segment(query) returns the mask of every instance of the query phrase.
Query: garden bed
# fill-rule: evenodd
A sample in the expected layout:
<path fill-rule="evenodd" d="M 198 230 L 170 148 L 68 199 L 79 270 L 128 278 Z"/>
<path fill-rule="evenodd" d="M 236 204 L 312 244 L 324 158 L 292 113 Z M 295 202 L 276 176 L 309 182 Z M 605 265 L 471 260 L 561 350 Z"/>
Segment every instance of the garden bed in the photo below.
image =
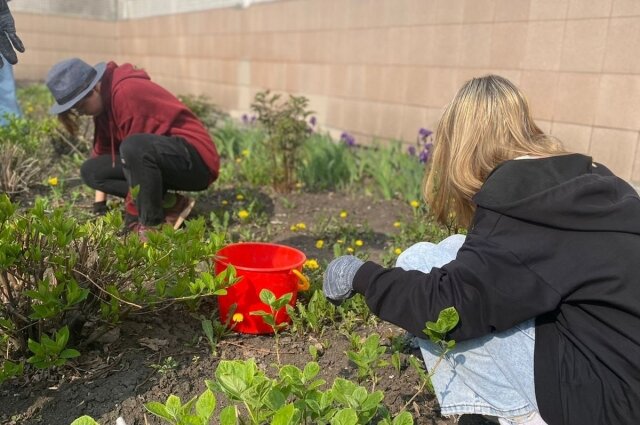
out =
<path fill-rule="evenodd" d="M 161 424 L 159 420 L 145 410 L 143 404 L 152 401 L 165 400 L 169 394 L 176 394 L 184 400 L 203 392 L 205 379 L 211 379 L 219 359 L 254 359 L 267 371 L 276 361 L 273 336 L 257 336 L 231 333 L 220 342 L 218 354 L 213 357 L 197 320 L 185 308 L 175 307 L 153 315 L 131 316 L 92 343 L 74 365 L 56 372 L 42 373 L 27 380 L 10 381 L 0 386 L 0 423 L 9 425 L 68 424 L 83 414 L 91 415 L 102 424 L 114 424 L 118 416 L 126 417 L 128 425 Z M 372 260 L 380 261 L 385 254 L 391 236 L 399 230 L 393 223 L 410 221 L 413 208 L 405 202 L 377 200 L 366 196 L 332 192 L 312 193 L 299 192 L 281 196 L 261 195 L 273 229 L 272 241 L 299 248 L 310 258 L 329 260 L 334 257 L 331 249 L 316 247 L 317 238 L 304 231 L 292 231 L 291 226 L 304 222 L 311 228 L 313 223 L 348 212 L 347 219 L 367 229 L 366 252 Z M 328 328 L 321 334 L 298 335 L 285 332 L 281 339 L 283 364 L 294 364 L 301 368 L 312 359 L 308 346 L 327 346 L 317 358 L 321 368 L 321 378 L 330 383 L 337 377 L 356 379 L 356 369 L 345 354 L 350 348 L 348 338 L 337 328 Z M 392 412 L 400 410 L 411 400 L 406 409 L 413 414 L 416 424 L 451 424 L 453 420 L 440 417 L 434 397 L 425 391 L 419 391 L 421 381 L 416 371 L 406 363 L 409 355 L 419 356 L 419 351 L 406 346 L 403 353 L 403 367 L 400 373 L 389 365 L 379 369 L 380 381 L 375 388 L 384 391 L 386 404 Z M 388 345 L 393 338 L 403 336 L 404 332 L 391 324 L 359 324 L 355 332 L 363 337 L 376 333 L 387 339 L 384 344 Z M 200 198 L 193 215 L 207 215 L 213 204 L 236 196 L 236 190 L 218 190 L 214 188 Z M 198 314 L 215 314 L 215 303 L 207 303 Z M 465 417 L 460 423 L 483 424 L 479 417 Z M 77 208 L 88 208 L 88 204 L 78 204 Z"/>
<path fill-rule="evenodd" d="M 4 176 L 21 176 L 0 181 L 14 203 L 0 196 L 2 273 L 3 294 L 11 302 L 0 305 L 0 347 L 7 356 L 0 365 L 0 423 L 8 425 L 67 425 L 84 414 L 104 425 L 113 425 L 120 415 L 131 425 L 166 424 L 147 409 L 173 395 L 184 401 L 200 395 L 218 399 L 214 417 L 194 423 L 290 423 L 279 415 L 306 414 L 304 423 L 345 424 L 365 423 L 406 424 L 409 413 L 416 424 L 451 424 L 457 421 L 440 417 L 436 400 L 428 390 L 428 381 L 419 352 L 410 343 L 405 332 L 372 316 L 360 295 L 335 308 L 321 295 L 322 271 L 338 255 L 350 254 L 391 266 L 398 254 L 416 241 L 441 239 L 455 230 L 434 224 L 419 199 L 424 165 L 429 156 L 431 132 L 421 128 L 416 144 L 407 150 L 398 142 L 385 149 L 358 148 L 354 137 L 344 134 L 339 142 L 317 130 L 315 119 L 300 109 L 303 100 L 283 116 L 297 127 L 304 142 L 284 134 L 289 142 L 299 143 L 296 156 L 271 163 L 264 159 L 283 152 L 268 129 L 247 118 L 243 123 L 213 117 L 216 111 L 202 99 L 188 100 L 213 134 L 223 162 L 219 180 L 208 190 L 194 195 L 197 203 L 185 227 L 177 231 L 167 228 L 149 236 L 148 242 L 120 234 L 122 204 L 109 200 L 113 212 L 104 219 L 91 216 L 93 193 L 79 181 L 78 168 L 89 150 L 91 125 L 85 126 L 83 138 L 69 141 L 46 113 L 49 97 L 45 88 L 36 86 L 23 89 L 21 98 L 28 116 L 3 130 Z M 242 241 L 273 242 L 303 250 L 308 260 L 303 270 L 312 283 L 309 291 L 299 294 L 291 325 L 276 336 L 231 333 L 218 318 L 216 296 L 226 279 L 210 275 L 213 254 L 225 244 Z M 232 364 L 234 368 L 256 368 L 260 380 L 270 380 L 275 399 L 255 407 L 265 414 L 246 421 L 253 414 L 220 385 L 218 373 Z M 304 391 L 287 380 L 296 375 L 290 364 L 326 383 L 316 388 L 307 374 Z M 483 424 L 481 417 L 463 416 L 459 423 Z M 218 420 L 233 410 L 242 422 Z M 269 115 L 273 105 L 267 102 L 256 110 Z M 344 390 L 358 393 L 342 399 Z M 319 407 L 318 396 L 330 403 Z"/>

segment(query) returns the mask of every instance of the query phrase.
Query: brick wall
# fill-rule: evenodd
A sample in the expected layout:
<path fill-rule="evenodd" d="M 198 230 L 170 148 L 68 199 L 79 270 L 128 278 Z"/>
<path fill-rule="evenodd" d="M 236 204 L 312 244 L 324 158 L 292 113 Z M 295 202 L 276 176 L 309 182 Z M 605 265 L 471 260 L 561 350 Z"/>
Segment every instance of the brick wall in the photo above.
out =
<path fill-rule="evenodd" d="M 322 126 L 335 132 L 350 131 L 366 144 L 372 137 L 404 139 L 412 143 L 419 127 L 434 127 L 445 104 L 466 79 L 490 72 L 505 75 L 521 87 L 529 97 L 535 117 L 543 129 L 561 138 L 570 149 L 592 155 L 625 178 L 640 183 L 640 54 L 640 0 L 284 0 L 242 8 L 229 8 L 114 22 L 15 13 L 18 29 L 29 50 L 16 68 L 17 78 L 41 78 L 55 61 L 75 54 L 90 62 L 112 58 L 121 61 L 130 61 L 147 69 L 154 79 L 177 93 L 202 93 L 210 95 L 216 103 L 237 114 L 246 112 L 256 91 L 266 88 L 308 96 Z"/>

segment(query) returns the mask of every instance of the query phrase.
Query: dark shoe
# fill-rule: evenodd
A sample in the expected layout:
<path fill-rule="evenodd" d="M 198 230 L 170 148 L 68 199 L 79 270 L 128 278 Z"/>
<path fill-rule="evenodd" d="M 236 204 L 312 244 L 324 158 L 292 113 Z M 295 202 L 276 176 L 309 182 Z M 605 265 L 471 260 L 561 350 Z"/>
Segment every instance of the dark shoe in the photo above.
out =
<path fill-rule="evenodd" d="M 166 223 L 171 225 L 175 229 L 177 230 L 188 216 L 193 208 L 195 204 L 195 200 L 191 198 L 178 194 L 176 194 L 176 202 L 172 207 L 164 209 L 165 221 Z"/>
<path fill-rule="evenodd" d="M 102 201 L 98 202 L 94 202 L 93 205 L 92 210 L 95 216 L 102 216 L 106 215 L 109 209 L 107 205 L 106 201 Z"/>
<path fill-rule="evenodd" d="M 149 233 L 158 231 L 158 227 L 156 226 L 147 226 L 142 224 L 138 222 L 136 222 L 136 223 L 133 227 L 132 232 L 138 233 L 137 234 L 141 242 L 145 243 L 148 242 L 148 235 Z"/>
<path fill-rule="evenodd" d="M 135 232 L 138 224 L 138 216 L 127 213 L 125 213 L 124 221 L 122 229 L 118 232 L 118 236 L 124 236 L 132 232 Z"/>

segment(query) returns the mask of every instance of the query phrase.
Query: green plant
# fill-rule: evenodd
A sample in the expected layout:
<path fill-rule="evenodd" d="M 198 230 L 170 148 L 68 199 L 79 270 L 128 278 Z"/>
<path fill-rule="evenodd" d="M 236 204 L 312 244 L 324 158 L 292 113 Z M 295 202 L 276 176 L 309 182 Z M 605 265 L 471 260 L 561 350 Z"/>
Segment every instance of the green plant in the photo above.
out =
<path fill-rule="evenodd" d="M 257 120 L 263 127 L 267 136 L 264 140 L 268 152 L 267 161 L 271 165 L 272 185 L 275 190 L 282 192 L 289 192 L 294 188 L 296 179 L 295 172 L 300 154 L 300 149 L 310 134 L 310 129 L 306 119 L 312 113 L 306 109 L 309 103 L 307 98 L 290 95 L 286 101 L 282 102 L 280 94 L 272 94 L 268 91 L 257 93 L 251 108 L 257 115 Z"/>
<path fill-rule="evenodd" d="M 293 307 L 288 305 L 286 307 L 292 322 L 291 327 L 292 331 L 300 334 L 304 334 L 308 332 L 312 332 L 321 335 L 324 331 L 325 325 L 335 323 L 336 307 L 328 301 L 321 291 L 313 289 L 311 297 L 307 303 L 299 302 Z"/>
<path fill-rule="evenodd" d="M 15 377 L 20 376 L 24 373 L 24 363 L 20 362 L 21 363 L 15 363 L 8 360 L 4 360 L 0 369 L 0 384 L 7 380 Z"/>
<path fill-rule="evenodd" d="M 353 150 L 343 143 L 336 143 L 328 136 L 315 133 L 305 141 L 302 147 L 301 158 L 297 166 L 297 174 L 306 190 L 314 191 L 344 189 L 349 185 L 362 179 L 361 170 L 358 166 L 358 159 Z"/>
<path fill-rule="evenodd" d="M 384 366 L 388 364 L 382 357 L 386 351 L 385 347 L 380 345 L 380 336 L 377 334 L 372 334 L 360 345 L 356 351 L 347 351 L 348 358 L 357 366 L 358 372 L 357 376 L 359 380 L 368 377 L 372 382 L 372 387 L 374 390 L 378 379 L 376 372 L 376 367 Z"/>
<path fill-rule="evenodd" d="M 157 402 L 152 402 L 145 404 L 145 408 L 153 414 L 175 425 L 189 424 L 190 425 L 207 425 L 215 409 L 216 401 L 214 394 L 208 388 L 198 397 L 193 398 L 183 405 L 179 397 L 172 395 L 169 396 L 164 404 Z"/>
<path fill-rule="evenodd" d="M 90 417 L 85 415 L 73 421 L 70 425 L 100 425 L 100 424 Z"/>
<path fill-rule="evenodd" d="M 147 410 L 172 425 L 205 425 L 211 423 L 226 425 L 238 425 L 242 424 L 261 425 L 267 423 L 274 425 L 314 424 L 321 425 L 352 425 L 376 423 L 387 425 L 413 425 L 413 417 L 404 410 L 393 418 L 383 403 L 384 394 L 380 391 L 369 393 L 365 388 L 345 379 L 337 378 L 329 389 L 323 390 L 326 381 L 317 378 L 321 367 L 315 362 L 309 362 L 301 369 L 292 365 L 285 365 L 278 368 L 276 378 L 271 378 L 258 368 L 254 359 L 242 360 L 221 360 L 216 369 L 213 380 L 204 381 L 208 389 L 183 405 L 179 397 L 170 394 L 165 403 L 153 402 L 144 405 Z M 216 394 L 222 394 L 231 403 L 215 415 Z M 78 419 L 90 420 L 89 416 Z M 94 425 L 93 421 L 85 423 Z"/>
<path fill-rule="evenodd" d="M 282 315 L 286 314 L 285 310 L 285 306 L 289 304 L 293 296 L 293 293 L 286 293 L 280 297 L 276 297 L 275 294 L 267 289 L 261 289 L 259 296 L 260 300 L 270 308 L 270 311 L 259 310 L 250 312 L 251 315 L 261 316 L 265 323 L 272 328 L 275 336 L 275 344 L 277 361 L 280 365 L 279 336 L 279 331 L 287 327 L 289 325 L 285 322 L 280 322 L 279 319 Z"/>
<path fill-rule="evenodd" d="M 69 330 L 66 325 L 55 333 L 54 340 L 46 335 L 42 335 L 40 342 L 29 339 L 28 344 L 30 351 L 34 353 L 27 361 L 39 369 L 44 369 L 55 366 L 63 366 L 69 359 L 77 357 L 81 354 L 75 349 L 66 348 L 69 337 Z"/>
<path fill-rule="evenodd" d="M 213 104 L 210 98 L 204 95 L 195 95 L 187 94 L 185 95 L 179 95 L 178 99 L 187 106 L 200 121 L 210 130 L 216 128 L 219 121 L 228 117 L 228 114 L 223 111 Z"/>
<path fill-rule="evenodd" d="M 168 226 L 150 236 L 148 242 L 143 244 L 137 237 L 118 238 L 117 233 L 123 224 L 120 214 L 108 214 L 104 219 L 79 223 L 66 208 L 50 208 L 46 200 L 39 198 L 31 209 L 19 211 L 6 195 L 0 195 L 0 299 L 0 348 L 14 364 L 24 358 L 28 348 L 50 345 L 45 336 L 67 325 L 70 338 L 79 337 L 85 318 L 102 315 L 104 319 L 115 321 L 132 311 L 145 312 L 179 300 L 194 309 L 203 297 L 224 293 L 224 287 L 234 283 L 233 270 L 214 276 L 210 259 L 219 248 L 224 237 L 218 235 L 205 236 L 204 220 L 191 220 L 183 230 L 176 231 Z M 36 354 L 49 356 L 50 352 L 41 350 Z M 202 241 L 194 245 L 193 240 Z"/>
<path fill-rule="evenodd" d="M 150 367 L 156 370 L 161 374 L 165 374 L 170 372 L 176 369 L 179 365 L 177 361 L 171 356 L 167 356 L 161 363 L 157 364 L 151 364 Z"/>

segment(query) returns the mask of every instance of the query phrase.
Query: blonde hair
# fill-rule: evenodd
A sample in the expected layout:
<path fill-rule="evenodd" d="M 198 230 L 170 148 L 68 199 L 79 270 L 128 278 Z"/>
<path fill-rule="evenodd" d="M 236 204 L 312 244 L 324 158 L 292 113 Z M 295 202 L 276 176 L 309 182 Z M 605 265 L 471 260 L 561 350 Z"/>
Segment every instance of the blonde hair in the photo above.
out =
<path fill-rule="evenodd" d="M 438 124 L 435 136 L 433 162 L 424 184 L 424 194 L 434 216 L 441 223 L 450 225 L 453 220 L 458 226 L 469 227 L 475 210 L 472 199 L 493 169 L 500 163 L 523 155 L 546 156 L 562 154 L 566 152 L 558 140 L 545 134 L 535 123 L 530 113 L 526 98 L 516 86 L 505 78 L 494 75 L 479 77 L 465 83 L 445 110 Z"/>

